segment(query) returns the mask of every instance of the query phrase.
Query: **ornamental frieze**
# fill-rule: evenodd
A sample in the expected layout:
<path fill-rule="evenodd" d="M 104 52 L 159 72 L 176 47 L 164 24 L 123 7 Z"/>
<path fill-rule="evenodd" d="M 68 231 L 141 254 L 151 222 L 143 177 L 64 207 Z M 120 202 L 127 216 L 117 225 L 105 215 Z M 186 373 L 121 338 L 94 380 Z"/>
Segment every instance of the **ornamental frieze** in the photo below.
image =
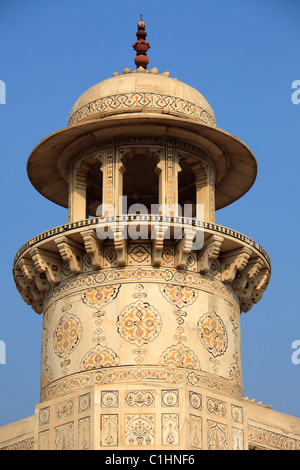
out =
<path fill-rule="evenodd" d="M 216 127 L 216 122 L 213 116 L 209 114 L 206 110 L 197 105 L 182 98 L 160 93 L 143 92 L 139 93 L 125 93 L 118 95 L 112 95 L 96 99 L 86 104 L 77 110 L 69 119 L 68 126 L 71 126 L 85 119 L 99 116 L 116 112 L 133 111 L 140 109 L 156 109 L 187 116 L 200 121 L 206 124 Z"/>

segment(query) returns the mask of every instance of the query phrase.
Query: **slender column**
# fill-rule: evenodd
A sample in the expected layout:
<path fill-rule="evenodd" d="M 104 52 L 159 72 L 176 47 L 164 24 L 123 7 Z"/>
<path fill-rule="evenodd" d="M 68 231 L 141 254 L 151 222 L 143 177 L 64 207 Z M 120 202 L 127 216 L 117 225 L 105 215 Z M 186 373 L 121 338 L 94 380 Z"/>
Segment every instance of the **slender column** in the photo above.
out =
<path fill-rule="evenodd" d="M 166 187 L 166 202 L 168 206 L 170 212 L 170 216 L 178 216 L 178 174 L 181 170 L 179 163 L 179 156 L 174 151 L 173 146 L 169 145 L 167 147 L 167 156 L 166 167 L 167 165 L 166 174 L 166 179 L 165 183 Z"/>
<path fill-rule="evenodd" d="M 121 200 L 121 196 L 122 198 L 124 196 L 123 191 L 123 176 L 126 170 L 126 169 L 121 160 L 116 161 L 115 170 L 115 174 L 114 195 L 114 203 L 116 214 L 117 215 L 121 215 L 126 208 L 122 207 Z"/>
<path fill-rule="evenodd" d="M 69 178 L 69 212 L 68 219 L 70 223 L 77 221 L 86 219 L 87 215 L 87 174 L 90 167 L 84 162 L 80 162 L 70 169 Z"/>
<path fill-rule="evenodd" d="M 193 163 L 192 167 L 196 180 L 195 179 L 196 191 L 196 205 L 204 204 L 204 221 L 208 222 L 212 222 L 212 216 L 211 205 L 212 201 L 211 198 L 211 194 L 209 182 L 209 168 L 208 164 L 202 162 L 198 162 L 194 164 Z M 197 219 L 202 217 L 197 207 L 196 215 Z"/>
<path fill-rule="evenodd" d="M 112 211 L 108 209 L 109 206 L 113 207 L 114 187 L 113 162 L 113 148 L 109 148 L 106 152 L 100 155 L 99 158 L 102 164 L 100 169 L 103 173 L 102 196 L 102 203 L 105 209 L 101 214 L 96 213 L 99 215 L 105 216 L 114 215 Z"/>
<path fill-rule="evenodd" d="M 159 192 L 158 203 L 160 207 L 163 207 L 166 203 L 166 194 L 165 175 L 166 171 L 165 170 L 165 158 L 161 156 L 161 160 L 158 163 L 155 169 L 155 173 L 158 175 L 159 181 L 159 185 L 158 183 L 159 188 Z"/>
<path fill-rule="evenodd" d="M 211 166 L 209 166 L 209 181 L 210 201 L 210 222 L 214 223 L 215 221 L 215 180 L 216 176 L 215 172 L 215 168 Z"/>

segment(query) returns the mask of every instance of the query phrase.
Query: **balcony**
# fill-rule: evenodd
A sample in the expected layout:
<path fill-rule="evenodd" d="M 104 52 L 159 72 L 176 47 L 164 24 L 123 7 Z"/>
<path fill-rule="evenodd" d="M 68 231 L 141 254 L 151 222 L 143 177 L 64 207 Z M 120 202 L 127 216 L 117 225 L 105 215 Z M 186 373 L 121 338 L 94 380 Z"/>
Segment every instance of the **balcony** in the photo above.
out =
<path fill-rule="evenodd" d="M 147 269 L 157 270 L 168 268 L 170 272 L 192 273 L 194 277 L 204 277 L 230 288 L 239 301 L 242 312 L 246 312 L 260 300 L 269 282 L 271 267 L 268 255 L 264 249 L 248 237 L 227 227 L 186 217 L 175 217 L 147 215 L 124 215 L 116 217 L 96 217 L 62 225 L 42 233 L 30 240 L 21 247 L 15 257 L 13 265 L 13 273 L 18 290 L 25 301 L 39 314 L 43 312 L 45 296 L 53 287 L 62 281 L 88 272 L 127 269 L 131 268 L 130 254 L 134 245 L 136 259 L 140 269 L 143 270 L 143 253 L 147 244 L 148 254 Z"/>

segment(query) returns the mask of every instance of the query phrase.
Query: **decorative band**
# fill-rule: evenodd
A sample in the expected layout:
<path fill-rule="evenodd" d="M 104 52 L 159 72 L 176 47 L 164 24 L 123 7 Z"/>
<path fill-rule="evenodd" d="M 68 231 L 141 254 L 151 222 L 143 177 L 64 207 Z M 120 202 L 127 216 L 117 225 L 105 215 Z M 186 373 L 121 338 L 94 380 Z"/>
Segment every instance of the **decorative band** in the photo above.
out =
<path fill-rule="evenodd" d="M 271 265 L 270 259 L 266 251 L 252 239 L 234 230 L 212 223 L 185 217 L 176 217 L 160 216 L 146 215 L 134 216 L 135 220 L 129 215 L 123 215 L 123 216 L 100 218 L 102 217 L 97 217 L 62 225 L 42 233 L 26 242 L 18 251 L 14 259 L 13 268 L 14 269 L 20 258 L 26 251 L 38 243 L 57 235 L 66 233 L 72 230 L 88 227 L 93 228 L 97 228 L 98 224 L 103 224 L 103 225 L 117 222 L 121 224 L 131 222 L 132 220 L 139 221 L 142 223 L 151 223 L 155 224 L 160 223 L 179 224 L 211 231 L 215 233 L 222 234 L 241 241 L 259 251 L 269 266 Z"/>
<path fill-rule="evenodd" d="M 231 287 L 217 280 L 199 273 L 191 272 L 182 272 L 170 267 L 156 269 L 152 267 L 135 267 L 120 269 L 111 268 L 98 271 L 83 273 L 72 278 L 68 278 L 62 281 L 57 285 L 51 288 L 45 298 L 44 311 L 48 308 L 55 302 L 63 298 L 91 288 L 108 285 L 133 283 L 142 282 L 186 286 L 195 289 L 217 295 L 235 304 L 239 303 Z"/>
<path fill-rule="evenodd" d="M 69 119 L 68 126 L 75 124 L 85 119 L 95 116 L 113 112 L 134 111 L 141 108 L 156 109 L 170 113 L 182 114 L 201 121 L 206 124 L 216 127 L 216 122 L 214 118 L 208 111 L 201 107 L 184 99 L 165 94 L 146 92 L 132 93 L 106 96 L 92 101 L 79 108 Z"/>
<path fill-rule="evenodd" d="M 221 392 L 230 397 L 241 400 L 243 396 L 242 389 L 229 381 L 200 371 L 181 368 L 167 368 L 151 367 L 142 369 L 133 367 L 129 368 L 113 367 L 114 368 L 97 369 L 86 372 L 77 373 L 63 378 L 49 384 L 41 392 L 41 401 L 45 401 L 55 396 L 65 394 L 72 391 L 87 387 L 98 385 L 122 383 L 126 384 L 131 383 L 149 382 L 158 384 L 165 383 L 182 384 L 197 387 L 202 387 Z"/>

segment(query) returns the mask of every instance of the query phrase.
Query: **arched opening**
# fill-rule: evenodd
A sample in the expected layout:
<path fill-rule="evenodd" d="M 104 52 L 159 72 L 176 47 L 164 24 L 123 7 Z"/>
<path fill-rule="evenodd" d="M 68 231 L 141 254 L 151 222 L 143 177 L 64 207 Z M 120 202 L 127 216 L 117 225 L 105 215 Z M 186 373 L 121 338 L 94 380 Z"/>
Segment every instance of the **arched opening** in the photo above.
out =
<path fill-rule="evenodd" d="M 101 163 L 93 160 L 90 165 L 90 168 L 87 174 L 87 191 L 86 195 L 87 209 L 87 217 L 96 217 L 97 208 L 102 204 L 102 194 L 103 178 L 103 174 L 100 168 L 101 167 Z"/>
<path fill-rule="evenodd" d="M 159 161 L 159 156 L 145 148 L 138 148 L 140 149 L 135 149 L 125 154 L 122 159 L 125 171 L 123 175 L 123 195 L 127 197 L 127 209 L 134 204 L 143 204 L 147 209 L 148 213 L 151 213 L 151 204 L 159 204 L 159 176 L 157 170 L 157 165 Z"/>
<path fill-rule="evenodd" d="M 184 158 L 180 160 L 180 164 L 181 170 L 178 174 L 178 203 L 181 208 L 183 217 L 184 216 L 196 217 L 196 180 L 195 175 L 191 167 L 191 163 L 186 159 Z M 184 210 L 184 205 L 189 205 L 190 211 L 189 209 L 188 215 L 186 210 Z"/>

